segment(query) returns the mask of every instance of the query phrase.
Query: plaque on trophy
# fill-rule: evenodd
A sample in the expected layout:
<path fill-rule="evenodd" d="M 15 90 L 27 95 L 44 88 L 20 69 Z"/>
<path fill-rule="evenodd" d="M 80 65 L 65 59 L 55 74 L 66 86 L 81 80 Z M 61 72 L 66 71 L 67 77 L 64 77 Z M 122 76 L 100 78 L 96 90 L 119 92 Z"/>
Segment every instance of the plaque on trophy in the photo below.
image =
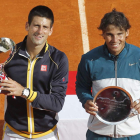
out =
<path fill-rule="evenodd" d="M 7 63 L 9 57 L 11 57 L 12 58 L 16 50 L 16 45 L 13 40 L 9 39 L 11 38 L 2 37 L 1 39 L 0 37 L 0 82 L 2 80 L 6 80 L 7 78 L 6 79 L 6 74 L 4 72 L 4 67 L 5 63 Z M 1 94 L 1 89 L 0 92 Z"/>
<path fill-rule="evenodd" d="M 111 125 L 113 125 L 121 123 L 127 120 L 128 119 L 131 112 L 131 108 L 132 98 L 130 94 L 125 90 L 122 88 L 115 86 L 110 86 L 108 87 L 107 87 L 98 92 L 94 98 L 93 102 L 97 104 L 98 108 L 98 112 L 96 112 L 96 117 L 102 122 Z"/>

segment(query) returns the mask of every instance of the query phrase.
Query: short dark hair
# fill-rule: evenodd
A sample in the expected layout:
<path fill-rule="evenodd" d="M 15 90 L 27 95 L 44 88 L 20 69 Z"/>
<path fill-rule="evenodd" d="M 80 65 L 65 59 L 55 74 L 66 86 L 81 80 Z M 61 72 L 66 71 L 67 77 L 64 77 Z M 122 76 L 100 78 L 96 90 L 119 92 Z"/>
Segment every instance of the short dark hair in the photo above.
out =
<path fill-rule="evenodd" d="M 120 28 L 120 30 L 123 30 L 123 28 L 126 32 L 127 30 L 128 29 L 132 26 L 129 24 L 129 20 L 125 17 L 124 13 L 116 11 L 116 9 L 113 9 L 112 12 L 106 13 L 102 19 L 101 20 L 100 27 L 99 25 L 98 29 L 104 31 L 102 32 L 106 31 L 106 30 L 108 26 L 109 25 L 113 25 Z"/>
<path fill-rule="evenodd" d="M 50 19 L 51 21 L 51 28 L 54 22 L 54 16 L 52 10 L 46 6 L 40 5 L 38 6 L 34 7 L 30 12 L 28 16 L 28 21 L 29 25 L 30 25 L 32 21 L 34 16 L 44 17 Z"/>

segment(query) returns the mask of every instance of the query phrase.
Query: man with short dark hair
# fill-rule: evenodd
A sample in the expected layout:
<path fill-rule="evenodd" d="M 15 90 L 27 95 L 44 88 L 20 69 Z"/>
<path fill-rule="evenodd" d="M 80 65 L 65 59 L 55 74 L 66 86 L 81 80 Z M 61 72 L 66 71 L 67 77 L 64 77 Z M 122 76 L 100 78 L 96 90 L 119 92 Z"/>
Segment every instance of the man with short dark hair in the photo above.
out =
<path fill-rule="evenodd" d="M 120 87 L 124 89 L 131 95 L 133 100 L 132 107 L 140 114 L 140 102 L 139 104 L 140 95 L 140 48 L 130 44 L 126 43 L 126 39 L 129 34 L 130 25 L 128 20 L 122 12 L 119 12 L 114 9 L 110 12 L 105 14 L 101 21 L 100 25 L 98 29 L 102 30 L 102 35 L 105 41 L 105 44 L 98 47 L 94 49 L 83 55 L 79 64 L 78 68 L 76 86 L 76 92 L 79 99 L 86 112 L 90 114 L 90 117 L 88 123 L 88 130 L 86 136 L 88 140 L 131 140 L 136 140 L 140 139 L 140 116 L 139 114 L 129 118 L 126 121 L 116 125 L 109 125 L 104 123 L 100 121 L 95 117 L 96 113 L 99 109 L 99 107 L 93 100 L 96 94 L 101 90 L 107 87 L 112 86 L 116 86 Z M 92 92 L 90 91 L 92 87 Z"/>
<path fill-rule="evenodd" d="M 68 60 L 65 54 L 47 43 L 47 38 L 52 34 L 53 28 L 53 24 L 54 20 L 53 13 L 51 9 L 45 6 L 40 5 L 35 7 L 30 11 L 28 19 L 25 28 L 28 33 L 28 35 L 24 38 L 23 42 L 17 44 L 17 50 L 15 54 L 7 61 L 4 68 L 6 73 L 8 77 L 8 80 L 3 80 L 0 84 L 2 86 L 1 90 L 7 91 L 7 108 L 5 114 L 5 122 L 4 129 L 3 140 L 26 140 L 30 139 L 39 140 L 58 140 L 56 123 L 58 122 L 58 113 L 62 108 L 64 103 L 68 80 Z M 13 95 L 16 98 L 12 98 Z"/>

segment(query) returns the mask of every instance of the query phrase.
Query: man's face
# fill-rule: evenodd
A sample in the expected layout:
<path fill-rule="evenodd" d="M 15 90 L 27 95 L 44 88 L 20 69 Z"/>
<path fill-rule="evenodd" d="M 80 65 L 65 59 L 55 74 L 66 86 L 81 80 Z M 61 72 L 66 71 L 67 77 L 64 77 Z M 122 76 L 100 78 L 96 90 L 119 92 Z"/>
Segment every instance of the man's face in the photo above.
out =
<path fill-rule="evenodd" d="M 110 53 L 114 55 L 118 55 L 123 49 L 125 46 L 126 37 L 129 35 L 129 30 L 125 31 L 124 29 L 120 30 L 120 28 L 113 25 L 108 25 L 107 29 L 106 30 L 103 34 L 103 38 L 104 38 L 108 49 Z"/>
<path fill-rule="evenodd" d="M 32 43 L 37 46 L 38 45 L 44 45 L 49 35 L 50 36 L 52 34 L 51 21 L 51 20 L 44 17 L 35 16 L 34 18 L 33 16 L 33 19 L 30 25 L 28 24 L 30 23 L 26 23 L 26 27 L 25 27 L 28 32 L 28 38 L 30 42 L 31 43 Z"/>

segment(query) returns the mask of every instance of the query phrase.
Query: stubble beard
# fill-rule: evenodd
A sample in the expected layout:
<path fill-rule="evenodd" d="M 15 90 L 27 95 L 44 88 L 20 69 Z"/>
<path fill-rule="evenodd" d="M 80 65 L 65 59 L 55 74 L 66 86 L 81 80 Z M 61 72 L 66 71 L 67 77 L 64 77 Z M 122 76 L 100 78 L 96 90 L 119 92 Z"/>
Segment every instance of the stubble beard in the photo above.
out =
<path fill-rule="evenodd" d="M 32 39 L 33 44 L 37 45 L 41 45 L 44 44 L 45 40 L 44 39 L 40 40 L 35 40 L 37 39 L 33 38 Z"/>

